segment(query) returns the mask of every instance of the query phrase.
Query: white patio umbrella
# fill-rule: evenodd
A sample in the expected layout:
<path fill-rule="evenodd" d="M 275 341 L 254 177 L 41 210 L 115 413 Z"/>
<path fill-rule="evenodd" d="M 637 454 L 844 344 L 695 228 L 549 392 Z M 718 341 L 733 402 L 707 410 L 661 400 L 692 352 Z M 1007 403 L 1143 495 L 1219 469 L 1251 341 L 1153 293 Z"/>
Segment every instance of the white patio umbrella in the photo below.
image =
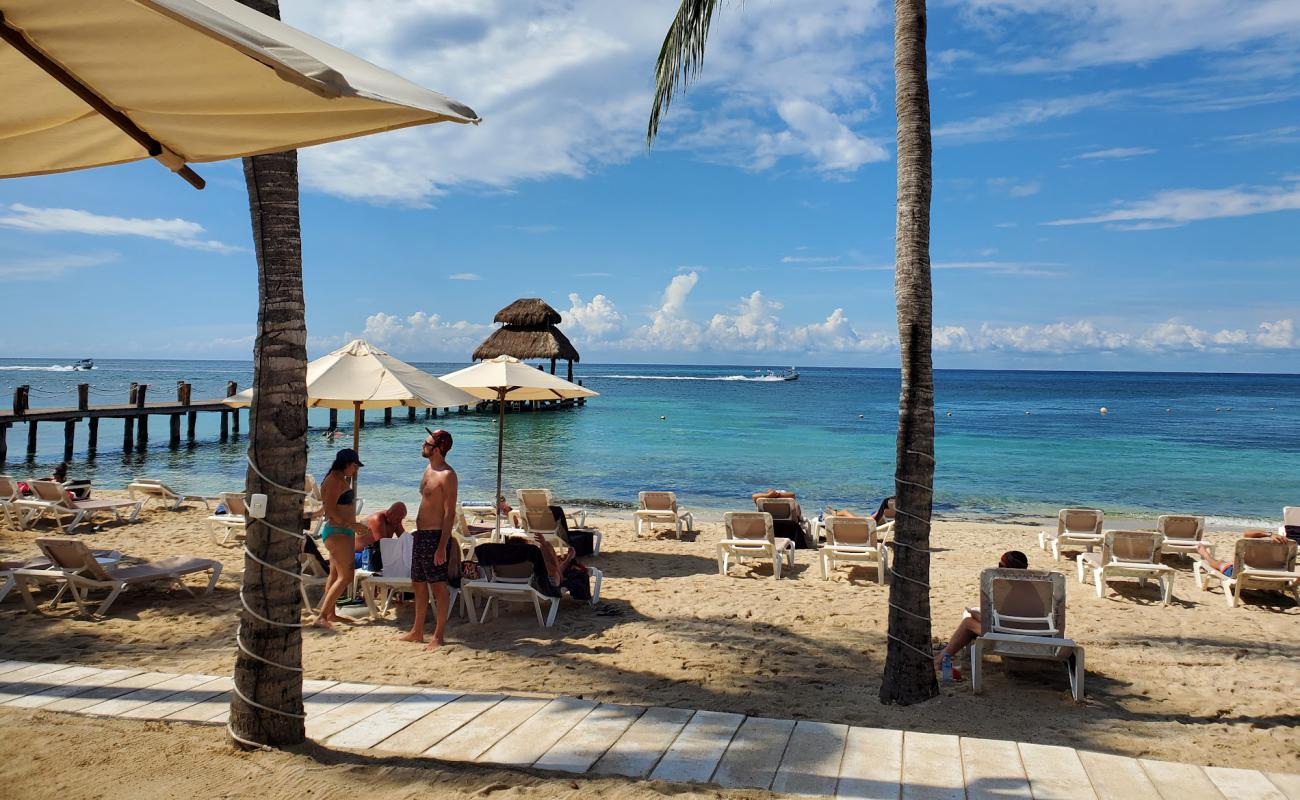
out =
<path fill-rule="evenodd" d="M 361 339 L 356 339 L 339 349 L 309 363 L 307 369 L 307 407 L 342 409 L 354 409 L 353 448 L 359 451 L 359 435 L 362 410 L 399 407 L 447 408 L 475 404 L 480 398 L 394 357 Z M 249 389 L 224 400 L 225 404 L 237 408 L 251 406 L 254 390 Z"/>
<path fill-rule="evenodd" d="M 493 503 L 497 507 L 496 520 L 496 532 L 500 531 L 499 499 L 501 495 L 504 429 L 504 409 L 506 401 L 514 401 L 567 399 L 599 396 L 598 393 L 529 366 L 508 355 L 503 355 L 443 376 L 442 380 L 481 399 L 498 401 L 498 440 L 496 490 Z"/>
<path fill-rule="evenodd" d="M 444 121 L 478 123 L 474 110 L 231 0 L 3 0 L 0 19 L 0 178 L 53 173 L 155 158 L 200 190 L 205 183 L 185 162 L 208 162 L 298 148 L 392 129 Z"/>

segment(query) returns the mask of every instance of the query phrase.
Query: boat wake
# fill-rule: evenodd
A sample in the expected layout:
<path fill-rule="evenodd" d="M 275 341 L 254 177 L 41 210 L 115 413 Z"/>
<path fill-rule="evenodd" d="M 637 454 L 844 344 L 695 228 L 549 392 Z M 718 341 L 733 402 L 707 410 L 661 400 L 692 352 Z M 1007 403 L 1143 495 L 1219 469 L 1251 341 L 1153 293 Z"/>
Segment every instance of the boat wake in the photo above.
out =
<path fill-rule="evenodd" d="M 77 367 L 70 365 L 28 366 L 30 365 L 4 365 L 0 367 L 0 371 L 30 371 L 53 372 L 65 372 L 76 371 Z"/>
<path fill-rule="evenodd" d="M 783 382 L 783 378 L 778 375 L 748 376 L 742 375 L 716 376 L 661 376 L 613 374 L 609 375 L 594 375 L 589 377 L 593 378 L 634 380 L 662 380 L 685 381 L 717 381 L 740 382 Z"/>

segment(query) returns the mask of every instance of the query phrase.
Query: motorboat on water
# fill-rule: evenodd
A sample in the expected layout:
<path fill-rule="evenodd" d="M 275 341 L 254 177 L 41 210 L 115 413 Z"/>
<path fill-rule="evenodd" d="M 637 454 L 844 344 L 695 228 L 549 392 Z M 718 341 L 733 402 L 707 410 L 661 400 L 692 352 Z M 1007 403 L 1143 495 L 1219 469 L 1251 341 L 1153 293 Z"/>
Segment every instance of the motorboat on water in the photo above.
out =
<path fill-rule="evenodd" d="M 92 370 L 94 367 L 93 359 L 85 358 L 74 363 L 73 368 L 75 370 Z"/>
<path fill-rule="evenodd" d="M 797 371 L 794 367 L 790 367 L 779 374 L 771 370 L 767 370 L 761 377 L 770 380 L 778 379 L 784 382 L 799 380 L 799 375 Z"/>

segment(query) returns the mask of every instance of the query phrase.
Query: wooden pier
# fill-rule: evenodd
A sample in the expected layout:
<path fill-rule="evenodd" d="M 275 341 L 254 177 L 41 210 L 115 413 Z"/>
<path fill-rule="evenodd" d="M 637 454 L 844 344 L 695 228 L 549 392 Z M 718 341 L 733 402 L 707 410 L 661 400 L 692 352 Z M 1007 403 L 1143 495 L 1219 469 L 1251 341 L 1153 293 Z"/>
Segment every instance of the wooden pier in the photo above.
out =
<path fill-rule="evenodd" d="M 190 382 L 177 381 L 176 400 L 148 401 L 148 384 L 131 384 L 126 403 L 91 406 L 89 402 L 89 384 L 78 384 L 78 406 L 66 408 L 32 408 L 29 403 L 30 387 L 23 385 L 15 388 L 11 409 L 0 409 L 0 464 L 8 460 L 7 434 L 12 425 L 21 423 L 27 426 L 27 458 L 32 459 L 37 451 L 39 423 L 63 423 L 64 460 L 72 460 L 76 425 L 83 420 L 88 421 L 88 453 L 93 456 L 98 448 L 98 427 L 100 419 L 123 419 L 123 451 L 129 453 L 135 450 L 145 451 L 149 443 L 149 416 L 167 416 L 169 421 L 169 445 L 173 448 L 180 447 L 182 418 L 185 422 L 187 442 L 195 441 L 196 420 L 199 413 L 220 413 L 220 440 L 227 441 L 232 433 L 238 435 L 240 431 L 240 411 L 225 405 L 222 399 L 192 399 Z M 227 397 L 239 391 L 236 382 L 230 380 L 227 384 Z"/>

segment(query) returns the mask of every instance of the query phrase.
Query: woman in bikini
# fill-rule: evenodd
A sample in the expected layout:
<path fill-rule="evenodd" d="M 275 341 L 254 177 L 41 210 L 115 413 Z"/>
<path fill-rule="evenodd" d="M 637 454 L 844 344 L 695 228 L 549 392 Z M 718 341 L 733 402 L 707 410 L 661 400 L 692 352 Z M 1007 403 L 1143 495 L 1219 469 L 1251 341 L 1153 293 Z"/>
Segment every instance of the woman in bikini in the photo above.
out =
<path fill-rule="evenodd" d="M 358 534 L 368 534 L 367 525 L 357 522 L 355 504 L 355 481 L 359 468 L 363 466 L 356 452 L 350 448 L 340 450 L 321 484 L 321 497 L 326 520 L 320 531 L 321 542 L 329 554 L 330 571 L 320 610 L 314 623 L 318 627 L 332 629 L 333 623 L 342 620 L 335 612 L 335 603 L 351 585 L 355 571 L 354 554 L 355 550 L 354 537 Z"/>

